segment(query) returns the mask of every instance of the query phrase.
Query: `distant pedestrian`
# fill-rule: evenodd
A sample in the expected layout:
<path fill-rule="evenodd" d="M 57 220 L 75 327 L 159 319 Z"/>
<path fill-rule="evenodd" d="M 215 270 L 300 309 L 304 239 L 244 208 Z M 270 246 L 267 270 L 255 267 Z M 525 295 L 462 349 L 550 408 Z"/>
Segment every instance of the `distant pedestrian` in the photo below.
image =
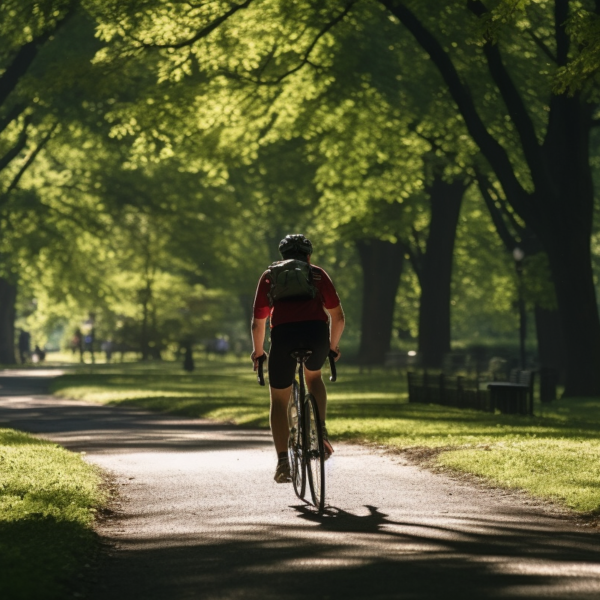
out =
<path fill-rule="evenodd" d="M 86 351 L 89 351 L 91 355 L 92 363 L 95 363 L 94 347 L 95 337 L 95 333 L 93 328 L 83 337 L 83 343 L 82 360 L 83 362 L 83 357 Z"/>
<path fill-rule="evenodd" d="M 21 329 L 19 336 L 18 343 L 19 355 L 21 364 L 25 364 L 29 359 L 31 354 L 30 345 L 31 335 L 26 331 Z"/>
<path fill-rule="evenodd" d="M 81 332 L 79 328 L 77 328 L 74 333 L 71 339 L 70 345 L 73 355 L 77 352 L 79 353 L 80 362 L 83 362 L 83 338 Z"/>
<path fill-rule="evenodd" d="M 185 350 L 183 368 L 188 372 L 194 371 L 195 367 L 193 356 L 192 347 L 192 343 L 187 343 L 185 346 Z"/>
<path fill-rule="evenodd" d="M 40 363 L 44 361 L 46 355 L 45 351 L 41 349 L 38 345 L 36 345 L 32 354 L 32 362 L 35 363 Z"/>
<path fill-rule="evenodd" d="M 215 341 L 215 352 L 219 355 L 224 355 L 228 352 L 229 348 L 229 341 L 223 336 L 219 336 Z"/>
<path fill-rule="evenodd" d="M 109 363 L 111 362 L 113 350 L 113 342 L 110 340 L 105 340 L 101 345 L 101 349 L 105 354 L 106 358 L 106 362 Z"/>

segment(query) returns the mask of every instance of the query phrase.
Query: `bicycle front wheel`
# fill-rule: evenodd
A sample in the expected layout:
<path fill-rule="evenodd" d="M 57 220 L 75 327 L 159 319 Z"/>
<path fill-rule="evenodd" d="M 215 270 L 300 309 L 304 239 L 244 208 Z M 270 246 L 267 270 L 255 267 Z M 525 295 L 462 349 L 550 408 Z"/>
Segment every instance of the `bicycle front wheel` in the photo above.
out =
<path fill-rule="evenodd" d="M 305 454 L 306 465 L 313 504 L 320 511 L 324 510 L 325 500 L 325 458 L 321 423 L 315 399 L 311 394 L 308 394 L 307 399 L 304 405 L 305 413 L 304 417 L 305 437 L 305 442 L 306 447 Z"/>
<path fill-rule="evenodd" d="M 295 493 L 300 499 L 304 498 L 306 483 L 306 474 L 304 456 L 302 449 L 302 412 L 299 394 L 299 384 L 294 380 L 290 399 L 288 405 L 288 423 L 289 427 L 288 450 L 288 455 L 290 467 L 290 471 Z"/>

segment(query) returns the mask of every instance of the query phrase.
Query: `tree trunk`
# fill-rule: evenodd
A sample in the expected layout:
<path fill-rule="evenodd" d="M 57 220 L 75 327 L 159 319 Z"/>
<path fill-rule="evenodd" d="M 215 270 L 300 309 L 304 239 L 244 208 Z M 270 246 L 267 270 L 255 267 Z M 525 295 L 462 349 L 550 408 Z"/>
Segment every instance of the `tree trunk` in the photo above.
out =
<path fill-rule="evenodd" d="M 600 325 L 591 265 L 590 241 L 593 216 L 593 189 L 589 156 L 589 131 L 593 124 L 594 104 L 585 102 L 583 96 L 548 96 L 548 119 L 544 142 L 540 144 L 535 125 L 522 94 L 503 58 L 501 45 L 489 41 L 482 46 L 482 55 L 485 59 L 496 90 L 502 98 L 509 118 L 514 125 L 532 181 L 532 192 L 520 182 L 507 150 L 493 135 L 479 112 L 470 88 L 465 84 L 451 57 L 441 43 L 407 5 L 396 0 L 380 0 L 404 25 L 427 52 L 439 71 L 465 122 L 466 127 L 501 184 L 506 198 L 516 213 L 539 238 L 548 257 L 557 299 L 567 358 L 565 396 L 600 396 Z M 559 66 L 568 65 L 570 38 L 567 32 L 569 2 L 555 0 L 554 7 L 555 57 Z M 482 2 L 467 2 L 467 9 L 482 19 L 488 10 Z"/>
<path fill-rule="evenodd" d="M 363 295 L 361 325 L 361 337 L 359 351 L 359 359 L 362 365 L 384 364 L 386 354 L 389 350 L 393 327 L 393 318 L 396 296 L 404 261 L 404 245 L 375 239 L 357 241 L 356 246 L 359 254 L 363 272 Z"/>
<path fill-rule="evenodd" d="M 143 361 L 147 361 L 150 356 L 149 333 L 149 308 L 148 306 L 149 302 L 146 298 L 142 298 L 142 320 L 140 332 L 140 343 L 141 357 Z"/>
<path fill-rule="evenodd" d="M 536 188 L 543 197 L 536 200 L 545 208 L 539 213 L 537 221 L 532 227 L 540 239 L 547 253 L 555 289 L 566 354 L 565 396 L 600 396 L 600 322 L 593 276 L 590 242 L 593 222 L 594 194 L 589 155 L 589 128 L 593 108 L 577 98 L 560 96 L 552 99 L 549 126 L 543 149 L 551 177 L 547 188 L 536 184 Z"/>
<path fill-rule="evenodd" d="M 564 375 L 566 360 L 560 316 L 556 309 L 551 310 L 542 308 L 536 305 L 534 310 L 538 348 L 540 367 L 545 368 L 557 369 L 561 381 L 564 381 Z"/>
<path fill-rule="evenodd" d="M 600 324 L 592 275 L 591 259 L 589 245 L 579 238 L 565 243 L 555 239 L 555 245 L 548 252 L 550 265 L 556 285 L 556 290 L 561 329 L 564 335 L 566 362 L 565 396 L 600 396 Z M 548 249 L 548 240 L 545 245 Z"/>
<path fill-rule="evenodd" d="M 16 313 L 15 309 L 16 295 L 16 286 L 4 278 L 0 277 L 0 364 L 13 364 L 16 362 L 15 357 L 15 321 Z"/>
<path fill-rule="evenodd" d="M 462 181 L 448 183 L 436 177 L 430 187 L 431 217 L 426 249 L 422 259 L 421 266 L 417 271 L 421 287 L 421 295 L 419 317 L 419 344 L 418 349 L 422 366 L 432 368 L 440 368 L 445 354 L 451 350 L 451 324 L 450 305 L 453 252 L 460 209 L 466 186 Z"/>

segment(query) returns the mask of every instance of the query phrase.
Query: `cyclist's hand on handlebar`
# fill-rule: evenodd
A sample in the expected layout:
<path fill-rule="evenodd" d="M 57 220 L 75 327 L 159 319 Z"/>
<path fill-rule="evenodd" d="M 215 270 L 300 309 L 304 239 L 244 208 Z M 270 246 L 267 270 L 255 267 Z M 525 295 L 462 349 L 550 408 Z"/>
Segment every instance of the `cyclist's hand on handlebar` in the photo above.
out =
<path fill-rule="evenodd" d="M 253 351 L 250 356 L 254 366 L 252 370 L 257 371 L 259 363 L 259 360 L 263 362 L 266 358 L 266 354 L 263 350 L 263 352 L 257 356 L 256 351 Z"/>
<path fill-rule="evenodd" d="M 336 348 L 330 348 L 330 353 L 333 357 L 336 363 L 338 361 L 341 356 L 341 352 L 339 346 L 334 347 Z"/>

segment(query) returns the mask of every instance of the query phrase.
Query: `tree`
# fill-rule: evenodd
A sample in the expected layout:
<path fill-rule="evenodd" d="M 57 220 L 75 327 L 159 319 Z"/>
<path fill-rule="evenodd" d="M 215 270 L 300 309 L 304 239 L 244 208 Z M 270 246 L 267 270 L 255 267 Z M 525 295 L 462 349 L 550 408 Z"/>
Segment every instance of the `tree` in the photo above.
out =
<path fill-rule="evenodd" d="M 567 352 L 566 396 L 600 395 L 600 372 L 594 365 L 600 364 L 600 324 L 591 267 L 590 241 L 593 210 L 593 192 L 589 154 L 589 133 L 593 123 L 594 106 L 586 102 L 585 94 L 577 93 L 571 97 L 552 95 L 549 80 L 544 88 L 538 89 L 534 99 L 524 94 L 520 55 L 535 56 L 540 71 L 553 71 L 568 64 L 572 41 L 565 24 L 569 17 L 570 2 L 561 0 L 545 5 L 529 5 L 525 25 L 520 21 L 523 32 L 514 26 L 498 32 L 497 40 L 490 37 L 483 41 L 479 52 L 474 53 L 473 61 L 480 60 L 494 86 L 494 92 L 503 102 L 503 110 L 514 126 L 522 157 L 527 166 L 527 176 L 523 179 L 513 163 L 501 136 L 492 134 L 483 118 L 478 99 L 471 92 L 441 34 L 433 32 L 435 27 L 429 18 L 442 22 L 438 11 L 427 13 L 413 10 L 407 1 L 382 0 L 381 4 L 407 28 L 436 65 L 473 139 L 487 160 L 502 186 L 506 200 L 523 221 L 534 231 L 548 255 Z M 451 29 L 450 38 L 456 44 L 470 18 L 493 20 L 495 14 L 479 1 L 470 1 L 465 8 L 448 8 L 443 28 Z M 545 22 L 545 38 L 538 38 L 532 18 Z M 547 117 L 541 124 L 537 107 L 545 104 Z"/>

